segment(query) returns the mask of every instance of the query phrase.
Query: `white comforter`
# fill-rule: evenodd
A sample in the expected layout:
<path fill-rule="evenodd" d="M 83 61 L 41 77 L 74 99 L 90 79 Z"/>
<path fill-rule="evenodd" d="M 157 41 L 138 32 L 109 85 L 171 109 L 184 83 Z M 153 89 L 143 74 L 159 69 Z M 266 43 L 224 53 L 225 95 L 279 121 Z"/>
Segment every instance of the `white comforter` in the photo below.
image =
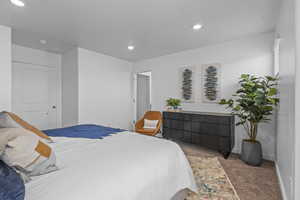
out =
<path fill-rule="evenodd" d="M 188 162 L 184 154 L 178 145 L 170 141 L 128 132 L 121 133 L 98 140 L 67 138 L 54 138 L 55 143 L 51 145 L 56 153 L 58 166 L 60 170 L 42 176 L 36 177 L 26 185 L 26 195 L 25 200 L 167 200 L 171 199 L 174 194 L 182 189 L 187 188 L 193 191 L 197 191 L 192 171 Z"/>

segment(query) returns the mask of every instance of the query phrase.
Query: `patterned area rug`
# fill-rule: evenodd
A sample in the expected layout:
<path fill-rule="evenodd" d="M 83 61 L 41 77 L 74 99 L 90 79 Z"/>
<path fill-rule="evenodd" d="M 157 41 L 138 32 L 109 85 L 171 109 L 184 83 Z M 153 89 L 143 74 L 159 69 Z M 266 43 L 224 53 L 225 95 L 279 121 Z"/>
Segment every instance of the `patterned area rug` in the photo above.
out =
<path fill-rule="evenodd" d="M 212 158 L 204 158 L 200 157 L 188 156 L 188 159 L 194 172 L 195 180 L 198 186 L 199 194 L 195 194 L 190 192 L 185 200 L 240 200 L 234 188 L 220 163 L 216 157 Z"/>

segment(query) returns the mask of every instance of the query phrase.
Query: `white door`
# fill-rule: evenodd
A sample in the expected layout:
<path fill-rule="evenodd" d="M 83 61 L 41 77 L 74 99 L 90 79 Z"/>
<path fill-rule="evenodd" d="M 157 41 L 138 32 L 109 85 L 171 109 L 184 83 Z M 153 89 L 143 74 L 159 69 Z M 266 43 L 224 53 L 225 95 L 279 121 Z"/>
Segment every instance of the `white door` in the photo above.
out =
<path fill-rule="evenodd" d="M 150 97 L 150 77 L 145 75 L 139 74 L 137 76 L 137 111 L 136 116 L 137 114 L 137 119 L 141 119 L 145 112 L 151 110 Z"/>
<path fill-rule="evenodd" d="M 57 119 L 57 109 L 58 83 L 58 74 L 56 69 L 48 67 L 31 64 L 13 62 L 13 93 L 12 91 L 13 104 L 12 111 L 18 115 L 26 121 L 40 129 L 46 129 L 57 128 L 58 123 Z"/>

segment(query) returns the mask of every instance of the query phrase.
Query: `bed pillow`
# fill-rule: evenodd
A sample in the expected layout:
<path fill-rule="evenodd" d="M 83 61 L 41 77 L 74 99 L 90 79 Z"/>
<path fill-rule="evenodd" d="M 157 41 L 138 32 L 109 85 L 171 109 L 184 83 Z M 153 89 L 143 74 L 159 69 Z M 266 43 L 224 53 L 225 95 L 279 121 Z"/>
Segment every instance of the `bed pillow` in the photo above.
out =
<path fill-rule="evenodd" d="M 29 177 L 48 173 L 52 171 L 57 170 L 56 163 L 56 159 L 55 154 L 51 148 L 51 147 L 44 143 L 39 136 L 29 133 L 29 131 L 23 128 L 2 128 L 0 131 L 0 141 L 6 141 L 6 144 L 0 158 L 8 165 L 15 168 L 19 172 L 26 177 Z"/>
<path fill-rule="evenodd" d="M 17 173 L 10 167 L 0 160 L 0 199 L 3 200 L 24 200 L 25 196 L 25 188 L 24 183 L 19 174 Z"/>
<path fill-rule="evenodd" d="M 144 127 L 142 128 L 147 129 L 156 129 L 157 128 L 158 120 L 152 120 L 144 119 Z"/>
<path fill-rule="evenodd" d="M 47 135 L 35 127 L 31 125 L 25 121 L 15 114 L 13 113 L 5 111 L 0 113 L 0 128 L 18 128 L 22 127 L 28 130 L 42 138 L 50 142 L 53 142 L 51 138 Z"/>

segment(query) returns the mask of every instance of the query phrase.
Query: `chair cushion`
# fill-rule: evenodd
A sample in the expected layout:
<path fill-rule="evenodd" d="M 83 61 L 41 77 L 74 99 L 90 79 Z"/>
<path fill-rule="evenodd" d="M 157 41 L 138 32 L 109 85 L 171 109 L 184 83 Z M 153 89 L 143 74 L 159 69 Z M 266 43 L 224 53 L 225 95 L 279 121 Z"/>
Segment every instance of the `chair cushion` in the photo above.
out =
<path fill-rule="evenodd" d="M 24 183 L 21 178 L 20 175 L 16 173 L 13 169 L 0 160 L 0 199 L 3 200 L 24 200 L 25 196 L 25 188 Z"/>
<path fill-rule="evenodd" d="M 143 128 L 146 129 L 156 129 L 157 127 L 157 123 L 158 125 L 159 120 L 152 120 L 144 119 L 144 124 Z"/>

